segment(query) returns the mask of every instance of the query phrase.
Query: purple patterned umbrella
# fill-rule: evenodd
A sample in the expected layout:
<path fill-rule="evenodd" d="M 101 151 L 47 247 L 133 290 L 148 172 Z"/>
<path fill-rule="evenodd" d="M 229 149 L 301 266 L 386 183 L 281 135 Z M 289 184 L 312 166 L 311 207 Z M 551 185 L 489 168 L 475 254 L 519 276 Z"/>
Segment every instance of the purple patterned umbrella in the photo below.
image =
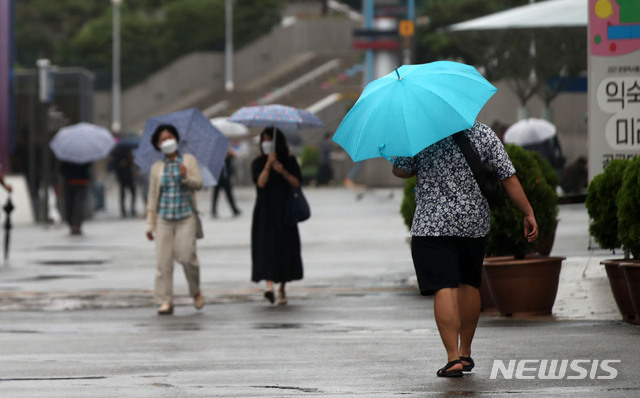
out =
<path fill-rule="evenodd" d="M 189 109 L 150 118 L 146 122 L 144 131 L 142 135 L 138 149 L 134 153 L 134 161 L 145 174 L 149 173 L 152 164 L 165 156 L 151 145 L 151 137 L 157 126 L 164 124 L 173 124 L 181 135 L 178 148 L 180 152 L 193 154 L 198 161 L 204 185 L 209 186 L 215 185 L 222 169 L 229 144 L 229 139 L 211 124 L 209 120 L 196 108 Z"/>
<path fill-rule="evenodd" d="M 323 126 L 324 124 L 320 118 L 314 114 L 306 110 L 291 107 L 277 104 L 268 104 L 270 105 L 250 106 L 241 108 L 231 115 L 229 119 L 231 121 L 243 124 L 250 127 L 275 127 L 284 130 L 297 130 L 306 128 Z"/>

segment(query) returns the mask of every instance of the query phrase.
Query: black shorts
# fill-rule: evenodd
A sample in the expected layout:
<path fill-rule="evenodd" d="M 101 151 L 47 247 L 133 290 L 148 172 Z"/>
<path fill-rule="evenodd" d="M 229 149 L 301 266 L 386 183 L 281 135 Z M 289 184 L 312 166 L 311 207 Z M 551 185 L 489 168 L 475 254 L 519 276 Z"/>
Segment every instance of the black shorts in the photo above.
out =
<path fill-rule="evenodd" d="M 485 253 L 486 237 L 478 238 L 473 238 L 441 236 L 412 236 L 412 256 L 421 295 L 428 296 L 443 288 L 457 288 L 461 284 L 466 284 L 480 289 L 482 267 Z"/>

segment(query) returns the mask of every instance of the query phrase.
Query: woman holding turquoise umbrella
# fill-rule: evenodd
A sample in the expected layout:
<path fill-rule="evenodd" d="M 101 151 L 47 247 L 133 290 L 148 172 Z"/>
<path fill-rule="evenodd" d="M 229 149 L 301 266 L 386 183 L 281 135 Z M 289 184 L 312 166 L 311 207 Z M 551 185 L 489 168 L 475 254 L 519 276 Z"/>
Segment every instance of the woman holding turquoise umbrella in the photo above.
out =
<path fill-rule="evenodd" d="M 436 323 L 448 357 L 448 363 L 436 372 L 438 377 L 459 377 L 473 369 L 475 364 L 471 356 L 471 347 L 480 314 L 481 304 L 479 292 L 486 240 L 490 224 L 490 210 L 487 200 L 483 195 L 462 152 L 453 137 L 447 137 L 425 149 L 413 157 L 399 157 L 394 160 L 393 172 L 396 177 L 407 178 L 416 176 L 416 208 L 411 229 L 412 241 L 412 257 L 421 295 L 434 297 L 434 312 Z M 462 132 L 484 162 L 492 165 L 506 192 L 524 214 L 524 235 L 530 243 L 537 238 L 538 228 L 533 210 L 515 174 L 515 170 L 502 144 L 494 132 L 486 125 L 476 122 L 473 127 Z"/>
<path fill-rule="evenodd" d="M 383 156 L 392 162 L 394 175 L 401 178 L 416 176 L 416 208 L 411 229 L 413 260 L 421 295 L 434 295 L 434 312 L 437 326 L 447 353 L 448 363 L 436 372 L 438 377 L 461 377 L 464 371 L 471 371 L 475 365 L 471 355 L 471 346 L 480 314 L 480 298 L 479 291 L 486 238 L 490 224 L 490 207 L 474 176 L 469 164 L 489 164 L 494 171 L 496 185 L 501 185 L 524 215 L 524 235 L 529 242 L 537 239 L 538 229 L 533 211 L 515 174 L 515 170 L 500 140 L 489 127 L 476 121 L 479 111 L 497 90 L 473 66 L 449 61 L 438 61 L 420 65 L 404 65 L 387 75 L 368 84 L 358 100 L 342 121 L 333 139 L 345 148 L 354 161 Z"/>
<path fill-rule="evenodd" d="M 300 186 L 302 179 L 301 171 L 295 157 L 290 155 L 284 134 L 278 128 L 266 127 L 260 135 L 260 154 L 252 163 L 252 175 L 257 191 L 256 203 L 254 208 L 252 228 L 252 281 L 257 283 L 265 280 L 267 284 L 264 296 L 271 304 L 275 302 L 274 283 L 280 283 L 278 298 L 278 305 L 288 304 L 285 288 L 287 282 L 304 278 L 298 227 L 288 219 L 287 209 L 291 188 Z"/>

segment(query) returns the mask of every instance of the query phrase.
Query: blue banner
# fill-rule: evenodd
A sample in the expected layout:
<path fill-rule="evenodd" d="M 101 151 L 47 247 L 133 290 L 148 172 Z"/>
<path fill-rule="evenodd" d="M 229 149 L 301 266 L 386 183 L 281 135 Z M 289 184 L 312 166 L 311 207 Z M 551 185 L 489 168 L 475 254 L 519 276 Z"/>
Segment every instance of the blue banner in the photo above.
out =
<path fill-rule="evenodd" d="M 13 127 L 13 77 L 12 73 L 13 59 L 13 10 L 14 0 L 0 0 L 0 163 L 7 172 L 10 166 L 9 161 L 9 150 L 12 145 Z"/>

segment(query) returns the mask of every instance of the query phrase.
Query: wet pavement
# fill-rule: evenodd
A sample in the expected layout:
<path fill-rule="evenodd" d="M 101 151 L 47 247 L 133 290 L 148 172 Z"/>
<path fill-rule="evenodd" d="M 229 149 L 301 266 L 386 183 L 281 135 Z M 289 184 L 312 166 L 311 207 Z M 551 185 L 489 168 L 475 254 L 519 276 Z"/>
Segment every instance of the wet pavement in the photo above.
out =
<path fill-rule="evenodd" d="M 406 230 L 399 213 L 400 189 L 379 189 L 360 192 L 339 188 L 305 189 L 313 214 L 310 220 L 300 224 L 305 268 L 305 280 L 289 284 L 289 306 L 271 306 L 262 299 L 262 286 L 250 282 L 250 216 L 255 192 L 248 187 L 235 190 L 243 215 L 233 219 L 223 198 L 219 204 L 219 218 L 204 217 L 205 237 L 197 246 L 202 266 L 202 288 L 208 304 L 199 312 L 192 307 L 182 271 L 175 267 L 176 309 L 173 316 L 158 317 L 152 299 L 154 268 L 153 244 L 144 239 L 144 220 L 117 218 L 115 198 L 107 198 L 111 209 L 86 223 L 84 237 L 70 237 L 64 227 L 19 226 L 14 230 L 10 262 L 0 266 L 0 395 L 8 397 L 161 397 L 394 396 L 503 395 L 536 396 L 636 397 L 640 388 L 636 375 L 640 362 L 637 357 L 640 327 L 621 322 L 600 260 L 617 256 L 602 250 L 589 250 L 586 209 L 581 204 L 561 206 L 560 222 L 552 255 L 566 256 L 553 316 L 522 319 L 501 318 L 497 313 L 483 313 L 472 352 L 477 365 L 473 373 L 456 380 L 435 378 L 435 372 L 446 360 L 433 318 L 432 299 L 420 297 L 416 292 Z M 494 360 L 529 360 L 590 360 L 584 380 L 577 370 L 558 380 L 491 378 Z M 605 360 L 615 360 L 616 377 L 608 380 L 601 364 Z M 209 194 L 200 193 L 201 210 L 208 210 Z"/>

